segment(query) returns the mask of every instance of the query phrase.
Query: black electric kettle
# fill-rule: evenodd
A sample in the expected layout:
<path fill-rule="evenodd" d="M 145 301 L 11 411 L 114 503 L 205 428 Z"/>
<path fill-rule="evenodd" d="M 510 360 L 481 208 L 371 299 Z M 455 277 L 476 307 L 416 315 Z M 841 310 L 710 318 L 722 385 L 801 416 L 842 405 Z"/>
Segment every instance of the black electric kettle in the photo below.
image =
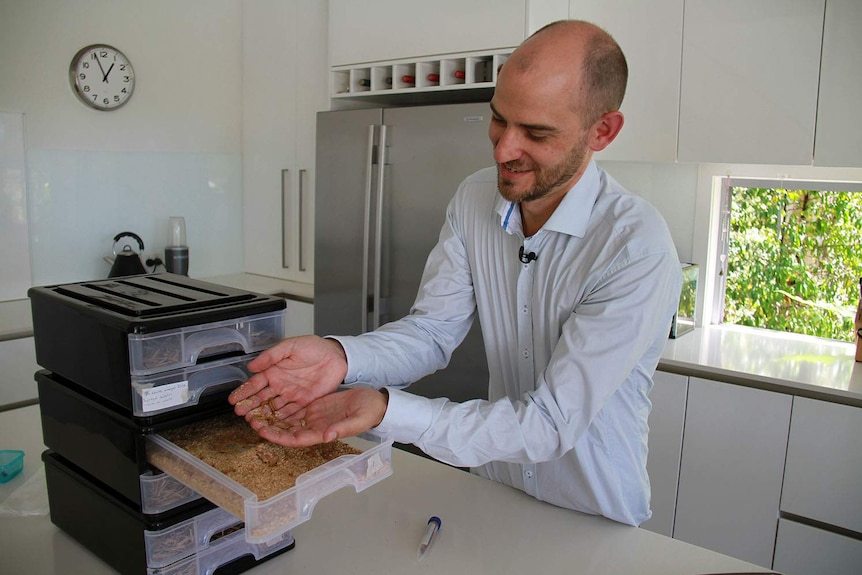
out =
<path fill-rule="evenodd" d="M 113 264 L 109 273 L 108 278 L 133 275 L 146 273 L 145 269 L 139 254 L 144 252 L 144 244 L 141 238 L 133 232 L 126 231 L 118 234 L 114 237 L 113 252 L 115 256 Z M 125 244 L 119 252 L 117 250 L 117 242 L 124 237 L 130 237 L 137 241 L 140 251 L 136 252 L 129 244 Z"/>

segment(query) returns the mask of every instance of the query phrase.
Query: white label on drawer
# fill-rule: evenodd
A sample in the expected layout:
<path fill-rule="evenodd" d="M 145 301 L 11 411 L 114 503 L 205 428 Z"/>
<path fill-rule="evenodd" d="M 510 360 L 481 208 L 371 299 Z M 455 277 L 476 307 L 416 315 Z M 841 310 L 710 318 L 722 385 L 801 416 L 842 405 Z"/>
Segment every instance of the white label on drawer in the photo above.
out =
<path fill-rule="evenodd" d="M 188 381 L 182 381 L 174 383 L 163 385 L 142 390 L 142 395 L 143 411 L 146 412 L 159 410 L 181 405 L 187 402 L 189 398 L 188 387 Z"/>

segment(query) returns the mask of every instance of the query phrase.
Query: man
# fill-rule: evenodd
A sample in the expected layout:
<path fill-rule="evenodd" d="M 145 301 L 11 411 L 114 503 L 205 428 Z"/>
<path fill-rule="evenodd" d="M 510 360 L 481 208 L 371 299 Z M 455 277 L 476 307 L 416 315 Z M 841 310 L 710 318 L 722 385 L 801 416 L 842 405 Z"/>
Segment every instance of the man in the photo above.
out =
<path fill-rule="evenodd" d="M 651 377 L 666 342 L 681 283 L 680 265 L 664 221 L 650 205 L 624 190 L 593 163 L 590 157 L 610 144 L 623 126 L 621 105 L 627 76 L 626 60 L 614 41 L 602 30 L 586 22 L 562 21 L 543 28 L 524 42 L 502 66 L 491 105 L 490 135 L 497 165 L 466 178 L 449 205 L 439 241 L 430 254 L 414 307 L 407 317 L 360 336 L 321 339 L 313 336 L 286 339 L 248 364 L 254 375 L 230 395 L 235 408 L 265 439 L 288 446 L 307 445 L 353 435 L 375 427 L 400 442 L 413 443 L 433 457 L 515 487 L 553 504 L 637 525 L 650 517 L 646 457 Z M 459 403 L 416 396 L 398 389 L 442 367 L 465 336 L 476 314 L 480 317 L 489 366 L 489 399 Z"/>

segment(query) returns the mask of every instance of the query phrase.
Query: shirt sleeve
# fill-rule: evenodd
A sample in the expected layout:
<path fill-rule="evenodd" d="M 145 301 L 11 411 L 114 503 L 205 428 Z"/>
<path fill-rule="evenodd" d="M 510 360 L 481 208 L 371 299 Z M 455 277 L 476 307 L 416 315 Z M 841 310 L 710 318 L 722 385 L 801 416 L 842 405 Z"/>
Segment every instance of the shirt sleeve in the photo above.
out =
<path fill-rule="evenodd" d="M 348 358 L 348 372 L 345 378 L 345 384 L 364 382 L 376 387 L 404 387 L 448 365 L 452 353 L 465 338 L 475 318 L 476 310 L 471 274 L 463 244 L 451 226 L 451 202 L 438 242 L 429 254 L 420 284 L 419 292 L 410 313 L 406 317 L 384 325 L 374 331 L 356 336 L 330 336 L 340 342 Z"/>
<path fill-rule="evenodd" d="M 493 461 L 517 463 L 538 463 L 562 457 L 583 436 L 613 395 L 624 385 L 637 386 L 617 401 L 623 404 L 613 417 L 641 409 L 644 402 L 625 399 L 632 396 L 645 397 L 649 390 L 650 375 L 655 366 L 643 365 L 643 358 L 655 356 L 656 361 L 666 339 L 669 322 L 679 290 L 679 261 L 671 254 L 656 254 L 638 258 L 610 271 L 597 288 L 578 307 L 566 323 L 547 367 L 539 376 L 535 389 L 516 400 L 503 398 L 493 402 L 478 400 L 456 403 L 443 399 L 430 399 L 390 389 L 389 407 L 378 429 L 400 442 L 414 444 L 433 457 L 452 465 L 477 466 Z M 657 348 L 651 355 L 649 347 Z"/>

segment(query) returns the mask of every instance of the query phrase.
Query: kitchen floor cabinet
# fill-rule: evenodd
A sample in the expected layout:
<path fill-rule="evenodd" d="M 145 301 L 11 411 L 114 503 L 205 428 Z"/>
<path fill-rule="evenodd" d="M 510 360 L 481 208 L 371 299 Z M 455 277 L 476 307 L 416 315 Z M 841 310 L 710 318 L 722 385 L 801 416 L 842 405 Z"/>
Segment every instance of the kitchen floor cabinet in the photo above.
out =
<path fill-rule="evenodd" d="M 316 0 L 245 0 L 243 4 L 243 206 L 244 272 L 313 284 L 314 193 L 314 161 L 316 112 L 328 109 L 326 41 L 327 3 Z"/>
<path fill-rule="evenodd" d="M 831 532 L 804 524 L 780 518 L 778 529 L 773 569 L 787 575 L 858 575 L 862 561 L 862 541 L 840 534 Z"/>
<path fill-rule="evenodd" d="M 712 0 L 686 0 L 684 12 L 678 161 L 811 165 L 814 148 L 814 133 L 817 109 L 818 83 L 825 0 L 731 0 L 719 2 Z M 849 92 L 844 98 L 854 98 Z"/>
<path fill-rule="evenodd" d="M 857 0 L 829 0 L 826 4 L 816 131 L 814 154 L 814 164 L 821 166 L 862 167 L 862 117 L 859 113 L 859 95 L 862 91 L 862 69 L 859 58 L 862 53 L 862 37 L 859 33 L 859 26 L 862 21 L 862 3 Z"/>
<path fill-rule="evenodd" d="M 692 377 L 689 384 L 674 531 L 675 538 L 766 567 L 772 567 L 792 400 L 792 396 Z"/>
<path fill-rule="evenodd" d="M 682 34 L 683 0 L 655 0 L 647 3 L 637 0 L 605 0 L 601 2 L 590 0 L 569 0 L 569 18 L 586 20 L 601 26 L 611 34 L 623 50 L 629 67 L 628 85 L 622 107 L 625 118 L 624 128 L 616 140 L 605 150 L 596 155 L 597 160 L 672 162 L 676 161 Z"/>
<path fill-rule="evenodd" d="M 34 337 L 20 338 L 0 341 L 0 384 L 0 410 L 4 410 L 4 407 L 25 402 L 35 402 L 38 395 L 36 384 L 32 374 L 39 369 L 36 363 Z"/>
<path fill-rule="evenodd" d="M 653 406 L 649 417 L 649 430 L 647 467 L 651 488 L 651 507 L 653 515 L 651 519 L 641 525 L 645 529 L 668 536 L 672 536 L 678 484 L 688 383 L 688 376 L 657 371 L 654 376 L 654 386 L 649 396 Z"/>
<path fill-rule="evenodd" d="M 862 451 L 858 446 L 862 431 L 862 408 L 805 398 L 794 398 L 781 503 L 781 515 L 776 543 L 774 568 L 789 575 L 857 575 L 862 565 L 862 467 Z"/>
<path fill-rule="evenodd" d="M 287 299 L 284 337 L 289 337 L 314 334 L 314 304 L 310 303 L 291 299 Z"/>

